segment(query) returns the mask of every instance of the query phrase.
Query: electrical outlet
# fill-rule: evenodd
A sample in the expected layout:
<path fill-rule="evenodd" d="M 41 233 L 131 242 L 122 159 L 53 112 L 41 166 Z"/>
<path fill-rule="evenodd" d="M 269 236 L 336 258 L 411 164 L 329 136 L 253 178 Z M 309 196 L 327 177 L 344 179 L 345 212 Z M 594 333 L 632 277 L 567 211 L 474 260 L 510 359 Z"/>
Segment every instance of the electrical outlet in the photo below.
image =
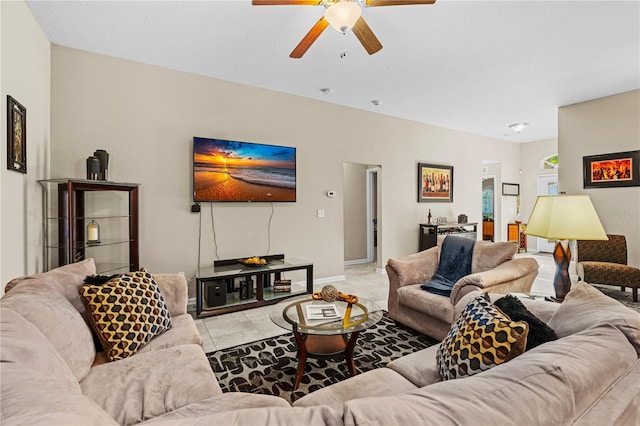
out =
<path fill-rule="evenodd" d="M 178 272 L 179 275 L 185 276 L 185 272 Z"/>
<path fill-rule="evenodd" d="M 325 211 L 321 209 L 317 210 L 317 217 L 320 218 L 324 218 L 325 216 Z"/>

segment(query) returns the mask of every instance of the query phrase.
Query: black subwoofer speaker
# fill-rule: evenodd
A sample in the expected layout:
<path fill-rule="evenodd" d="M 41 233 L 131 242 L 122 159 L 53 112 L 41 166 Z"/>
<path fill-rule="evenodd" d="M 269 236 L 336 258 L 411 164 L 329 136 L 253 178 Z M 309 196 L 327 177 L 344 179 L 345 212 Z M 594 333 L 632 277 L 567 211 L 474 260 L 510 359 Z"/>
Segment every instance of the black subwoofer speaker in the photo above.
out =
<path fill-rule="evenodd" d="M 222 306 L 226 304 L 226 284 L 224 280 L 217 280 L 215 281 L 210 281 L 205 283 L 205 300 L 208 307 Z"/>

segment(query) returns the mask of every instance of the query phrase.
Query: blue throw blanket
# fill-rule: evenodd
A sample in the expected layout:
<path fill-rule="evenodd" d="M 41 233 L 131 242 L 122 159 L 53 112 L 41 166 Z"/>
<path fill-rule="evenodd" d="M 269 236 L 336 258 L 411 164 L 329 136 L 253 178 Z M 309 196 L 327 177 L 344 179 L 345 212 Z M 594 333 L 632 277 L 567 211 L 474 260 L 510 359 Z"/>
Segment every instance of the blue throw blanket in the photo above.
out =
<path fill-rule="evenodd" d="M 438 268 L 435 274 L 429 282 L 421 285 L 421 288 L 432 293 L 449 297 L 454 284 L 461 278 L 471 273 L 471 268 L 473 251 L 475 240 L 461 237 L 446 237 L 442 244 Z"/>

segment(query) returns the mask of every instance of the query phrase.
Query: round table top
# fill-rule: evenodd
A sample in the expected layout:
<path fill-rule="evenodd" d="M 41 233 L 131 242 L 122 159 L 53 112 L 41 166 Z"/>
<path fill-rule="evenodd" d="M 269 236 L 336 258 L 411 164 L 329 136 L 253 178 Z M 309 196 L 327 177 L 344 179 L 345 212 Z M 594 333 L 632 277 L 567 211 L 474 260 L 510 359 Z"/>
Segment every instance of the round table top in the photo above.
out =
<path fill-rule="evenodd" d="M 348 306 L 347 302 L 337 300 L 330 303 L 320 300 L 313 300 L 309 294 L 301 297 L 290 298 L 276 304 L 270 313 L 271 320 L 280 327 L 299 333 L 315 335 L 341 335 L 364 330 L 374 325 L 382 318 L 383 312 L 379 306 L 368 299 L 360 298 L 357 303 L 353 304 L 351 312 L 347 321 L 343 320 Z M 315 309 L 332 311 L 334 305 L 339 316 L 319 319 L 309 319 L 310 310 Z"/>

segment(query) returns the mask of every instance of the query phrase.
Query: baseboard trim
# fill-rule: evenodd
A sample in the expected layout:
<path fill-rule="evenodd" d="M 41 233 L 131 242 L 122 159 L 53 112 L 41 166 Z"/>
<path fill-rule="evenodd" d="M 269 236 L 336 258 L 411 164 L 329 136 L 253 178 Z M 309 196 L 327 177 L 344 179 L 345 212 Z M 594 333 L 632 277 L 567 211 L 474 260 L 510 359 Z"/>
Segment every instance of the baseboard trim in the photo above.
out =
<path fill-rule="evenodd" d="M 356 260 L 344 261 L 344 265 L 347 266 L 360 264 L 371 263 L 367 260 L 369 259 L 360 259 Z"/>
<path fill-rule="evenodd" d="M 326 284 L 346 280 L 346 276 L 344 275 L 337 275 L 339 276 L 323 277 L 325 278 L 314 279 L 314 285 L 321 284 Z"/>

